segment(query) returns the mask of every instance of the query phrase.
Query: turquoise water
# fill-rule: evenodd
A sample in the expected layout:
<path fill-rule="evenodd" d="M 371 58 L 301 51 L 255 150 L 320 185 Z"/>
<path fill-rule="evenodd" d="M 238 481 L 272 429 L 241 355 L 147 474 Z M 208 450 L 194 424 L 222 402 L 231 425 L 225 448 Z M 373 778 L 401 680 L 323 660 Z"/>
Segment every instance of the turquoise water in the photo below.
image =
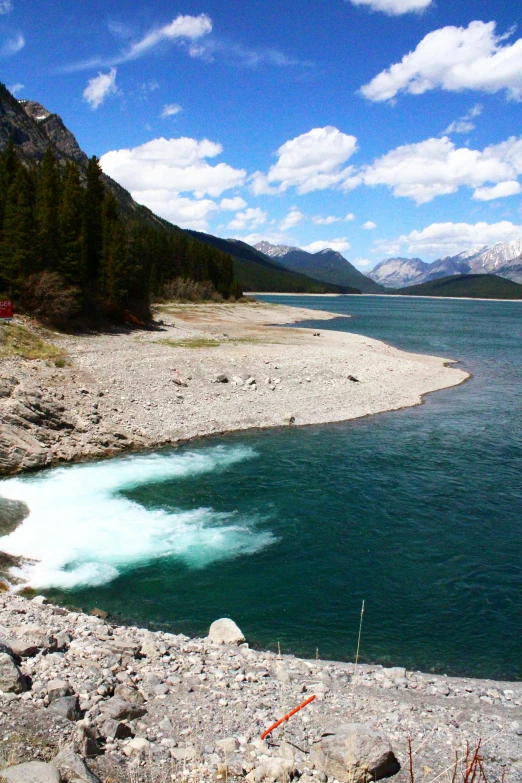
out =
<path fill-rule="evenodd" d="M 522 679 L 522 306 L 518 303 L 369 297 L 313 298 L 287 297 L 285 302 L 355 316 L 308 325 L 363 333 L 406 349 L 456 358 L 474 377 L 463 385 L 427 396 L 423 406 L 341 424 L 237 434 L 151 455 L 67 468 L 0 483 L 0 494 L 24 498 L 34 512 L 18 531 L 42 562 L 35 583 L 56 585 L 45 592 L 66 603 L 88 609 L 97 605 L 139 624 L 202 635 L 217 616 L 233 616 L 252 644 L 307 656 L 354 660 L 362 599 L 366 603 L 361 649 L 362 659 L 426 670 L 510 679 Z"/>

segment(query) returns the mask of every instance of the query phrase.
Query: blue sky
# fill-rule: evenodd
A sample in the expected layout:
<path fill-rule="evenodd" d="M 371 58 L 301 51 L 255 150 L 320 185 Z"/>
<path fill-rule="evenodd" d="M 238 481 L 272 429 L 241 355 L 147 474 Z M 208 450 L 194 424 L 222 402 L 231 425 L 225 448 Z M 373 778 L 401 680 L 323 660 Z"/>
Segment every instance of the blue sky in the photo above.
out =
<path fill-rule="evenodd" d="M 446 0 L 262 0 L 186 0 L 180 3 L 99 0 L 88 2 L 0 0 L 1 79 L 21 97 L 36 100 L 61 115 L 87 153 L 100 156 L 104 169 L 153 210 L 180 225 L 254 243 L 262 239 L 317 250 L 331 245 L 365 272 L 388 255 L 419 256 L 426 260 L 522 236 L 522 39 L 520 6 L 503 0 L 450 2 Z"/>

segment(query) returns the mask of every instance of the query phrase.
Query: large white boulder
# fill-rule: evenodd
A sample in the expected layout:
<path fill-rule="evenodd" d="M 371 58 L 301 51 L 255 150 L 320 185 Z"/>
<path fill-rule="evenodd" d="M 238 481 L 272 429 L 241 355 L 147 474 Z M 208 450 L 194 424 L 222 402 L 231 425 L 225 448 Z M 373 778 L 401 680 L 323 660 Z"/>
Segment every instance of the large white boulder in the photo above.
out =
<path fill-rule="evenodd" d="M 208 639 L 212 642 L 219 644 L 239 644 L 245 641 L 245 637 L 235 622 L 229 618 L 222 618 L 212 623 L 209 630 Z"/>

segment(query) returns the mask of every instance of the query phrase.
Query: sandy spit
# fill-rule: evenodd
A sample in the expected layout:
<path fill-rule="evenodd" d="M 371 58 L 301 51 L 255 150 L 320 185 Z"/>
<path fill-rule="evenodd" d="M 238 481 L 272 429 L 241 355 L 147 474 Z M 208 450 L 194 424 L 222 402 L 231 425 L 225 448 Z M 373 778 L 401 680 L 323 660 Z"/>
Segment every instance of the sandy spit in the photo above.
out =
<path fill-rule="evenodd" d="M 157 331 L 68 336 L 53 334 L 51 339 L 68 353 L 69 365 L 58 369 L 52 362 L 13 360 L 3 362 L 2 373 L 17 376 L 23 388 L 36 388 L 50 399 L 58 400 L 77 427 L 56 432 L 47 442 L 47 464 L 104 456 L 121 449 L 150 448 L 213 434 L 257 428 L 337 422 L 420 404 L 424 394 L 459 384 L 470 376 L 463 370 L 450 366 L 452 359 L 407 353 L 365 336 L 334 331 L 284 327 L 273 324 L 293 324 L 310 318 L 327 320 L 338 316 L 328 312 L 261 303 L 173 305 L 158 307 L 157 318 L 163 322 Z M 124 433 L 116 448 L 113 440 L 105 441 L 104 434 Z M 225 376 L 228 382 L 217 382 L 218 376 Z"/>

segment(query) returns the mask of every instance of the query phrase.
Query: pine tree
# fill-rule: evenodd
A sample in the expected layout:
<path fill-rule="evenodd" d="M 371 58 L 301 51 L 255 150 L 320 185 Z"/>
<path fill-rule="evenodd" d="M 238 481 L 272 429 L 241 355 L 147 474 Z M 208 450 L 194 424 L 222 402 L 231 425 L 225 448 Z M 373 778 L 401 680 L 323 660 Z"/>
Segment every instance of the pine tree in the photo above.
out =
<path fill-rule="evenodd" d="M 97 158 L 93 156 L 88 163 L 86 171 L 86 184 L 83 201 L 83 225 L 82 230 L 83 260 L 86 278 L 85 282 L 88 296 L 92 297 L 96 294 L 102 251 L 103 240 L 102 219 L 102 206 L 105 194 L 105 190 L 102 178 L 102 172 Z"/>
<path fill-rule="evenodd" d="M 4 283 L 0 287 L 4 288 L 12 295 L 24 278 L 33 273 L 36 268 L 35 238 L 36 234 L 34 216 L 33 190 L 30 176 L 22 166 L 8 192 L 5 210 L 3 237 L 0 247 L 0 280 Z"/>
<path fill-rule="evenodd" d="M 80 172 L 76 163 L 67 162 L 63 178 L 61 200 L 59 210 L 59 223 L 61 246 L 61 259 L 60 272 L 63 278 L 72 284 L 77 285 L 85 281 L 84 257 L 82 236 L 84 205 L 84 190 L 82 186 Z"/>
<path fill-rule="evenodd" d="M 22 165 L 19 161 L 16 154 L 12 137 L 10 137 L 8 145 L 4 151 L 0 156 L 0 236 L 3 229 L 5 210 L 9 189 L 13 183 Z"/>
<path fill-rule="evenodd" d="M 38 263 L 40 270 L 57 271 L 61 266 L 61 253 L 59 229 L 59 212 L 61 181 L 57 161 L 51 148 L 49 145 L 37 173 L 35 216 L 37 227 L 37 243 Z"/>
<path fill-rule="evenodd" d="M 125 230 L 118 210 L 118 206 L 115 197 L 111 192 L 107 190 L 102 207 L 102 251 L 99 288 L 104 308 L 108 313 L 119 313 L 125 306 L 127 291 L 127 279 L 128 275 L 127 266 L 126 239 Z"/>

